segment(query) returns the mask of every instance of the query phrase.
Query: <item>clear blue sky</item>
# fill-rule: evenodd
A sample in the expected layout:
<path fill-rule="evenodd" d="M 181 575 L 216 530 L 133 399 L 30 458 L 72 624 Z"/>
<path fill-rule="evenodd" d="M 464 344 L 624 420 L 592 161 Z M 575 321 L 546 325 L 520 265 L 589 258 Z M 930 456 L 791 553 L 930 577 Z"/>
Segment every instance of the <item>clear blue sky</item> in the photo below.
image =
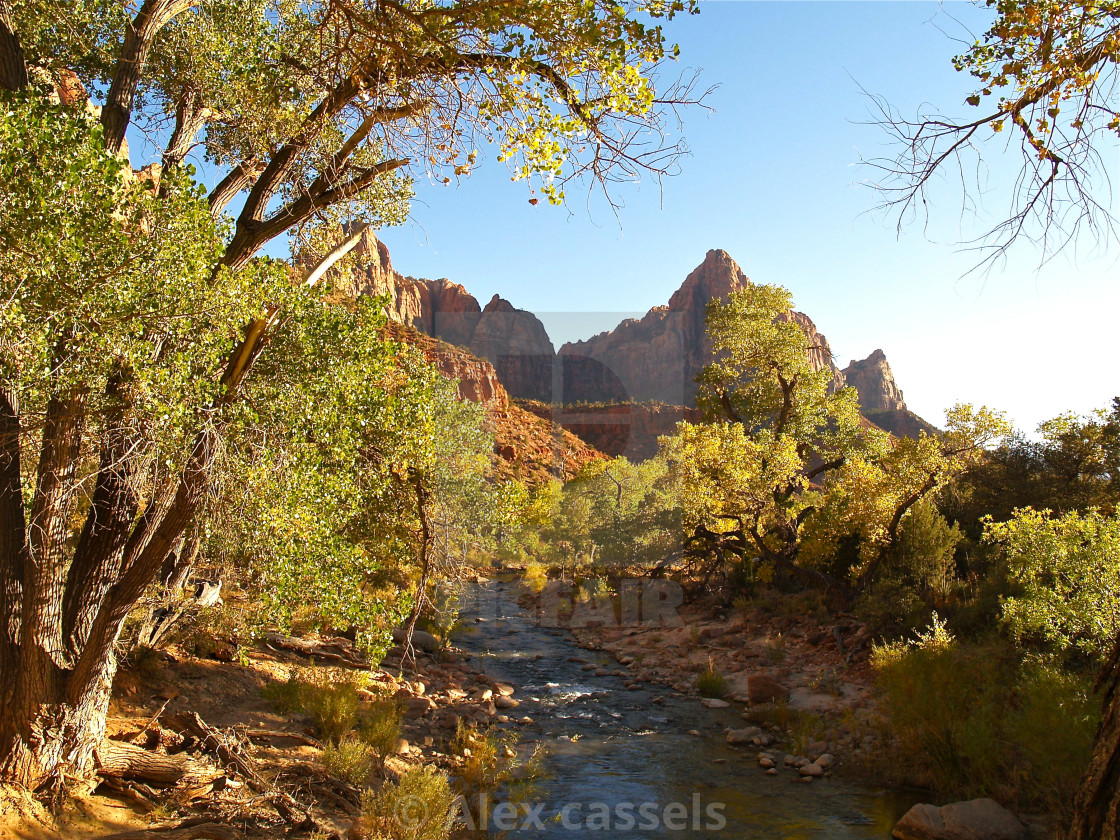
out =
<path fill-rule="evenodd" d="M 1064 410 L 1083 412 L 1106 404 L 1120 389 L 1113 360 L 1120 292 L 1118 252 L 1062 257 L 1038 271 L 1038 255 L 1027 246 L 987 276 L 960 279 L 976 259 L 951 244 L 982 229 L 962 218 L 950 194 L 936 207 L 933 227 L 910 226 L 896 239 L 892 221 L 868 214 L 877 196 L 862 184 L 871 174 L 854 164 L 883 152 L 881 132 L 870 125 L 861 85 L 911 114 L 923 101 L 960 114 L 969 81 L 950 65 L 967 34 L 952 16 L 981 33 L 988 13 L 965 3 L 889 2 L 704 2 L 701 15 L 672 22 L 666 31 L 681 47 L 681 66 L 702 69 L 702 84 L 721 85 L 708 101 L 715 113 L 687 112 L 683 131 L 692 153 L 660 192 L 653 182 L 618 189 L 625 206 L 619 220 L 596 198 L 569 189 L 569 209 L 530 204 L 527 185 L 511 182 L 505 167 L 490 160 L 456 188 L 419 183 L 410 225 L 380 232 L 398 271 L 419 277 L 447 277 L 466 286 L 484 304 L 494 292 L 541 316 L 557 344 L 612 327 L 620 319 L 664 303 L 710 248 L 726 249 L 754 281 L 785 285 L 829 339 L 841 366 L 883 347 L 911 408 L 936 423 L 956 400 L 1002 407 L 1025 430 Z M 993 198 L 986 208 L 995 218 L 1003 206 Z"/>

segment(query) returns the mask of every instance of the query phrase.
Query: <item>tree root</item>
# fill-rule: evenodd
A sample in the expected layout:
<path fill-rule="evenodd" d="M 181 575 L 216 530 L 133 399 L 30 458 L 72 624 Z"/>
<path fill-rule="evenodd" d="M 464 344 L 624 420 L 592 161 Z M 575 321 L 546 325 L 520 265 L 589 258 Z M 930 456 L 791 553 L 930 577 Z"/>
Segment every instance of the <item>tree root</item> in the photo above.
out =
<path fill-rule="evenodd" d="M 269 630 L 266 635 L 265 642 L 270 647 L 295 652 L 307 657 L 357 668 L 367 669 L 371 664 L 348 643 L 311 641 L 283 635 Z"/>

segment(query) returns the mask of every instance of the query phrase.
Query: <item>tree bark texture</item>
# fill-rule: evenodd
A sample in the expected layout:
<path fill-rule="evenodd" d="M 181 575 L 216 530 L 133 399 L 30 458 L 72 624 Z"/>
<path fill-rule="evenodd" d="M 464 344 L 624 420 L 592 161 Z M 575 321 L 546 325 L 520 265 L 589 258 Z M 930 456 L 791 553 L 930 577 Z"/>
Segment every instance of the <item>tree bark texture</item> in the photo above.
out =
<path fill-rule="evenodd" d="M 1097 688 L 1102 691 L 1103 715 L 1096 739 L 1090 764 L 1083 778 L 1075 804 L 1075 815 L 1066 840 L 1112 840 L 1120 836 L 1120 637 L 1109 659 L 1099 678 Z"/>

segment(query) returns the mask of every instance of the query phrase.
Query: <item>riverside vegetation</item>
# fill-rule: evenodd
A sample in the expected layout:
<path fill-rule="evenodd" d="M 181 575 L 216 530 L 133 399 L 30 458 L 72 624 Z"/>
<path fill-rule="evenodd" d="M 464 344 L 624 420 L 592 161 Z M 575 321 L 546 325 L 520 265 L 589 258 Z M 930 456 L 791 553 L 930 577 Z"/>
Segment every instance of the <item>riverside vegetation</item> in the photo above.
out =
<path fill-rule="evenodd" d="M 497 481 L 489 421 L 421 352 L 388 336 L 383 300 L 352 300 L 334 283 L 366 231 L 406 219 L 413 175 L 467 176 L 487 141 L 537 198 L 560 204 L 573 177 L 600 184 L 671 172 L 684 147 L 666 141 L 666 116 L 699 100 L 688 77 L 665 85 L 658 72 L 674 54 L 660 23 L 697 9 L 693 0 L 494 2 L 187 0 L 0 0 L 0 777 L 4 831 L 143 837 L 333 836 L 447 838 L 457 792 L 528 796 L 540 761 L 514 749 L 516 690 L 485 675 L 453 645 L 457 606 L 445 584 L 501 565 L 524 568 L 528 598 L 559 578 L 577 583 L 583 603 L 611 602 L 612 584 L 625 577 L 672 579 L 686 591 L 689 626 L 674 631 L 666 661 L 645 663 L 638 648 L 664 644 L 670 632 L 587 628 L 584 643 L 638 650 L 624 665 L 719 706 L 741 688 L 726 661 L 752 666 L 743 690 L 754 727 L 727 733 L 733 742 L 764 747 L 760 765 L 790 764 L 807 780 L 842 771 L 921 786 L 944 799 L 985 794 L 1094 840 L 1115 832 L 1117 791 L 1107 775 L 1120 745 L 1120 568 L 1120 401 L 1090 417 L 1059 416 L 1028 440 L 988 407 L 953 406 L 942 431 L 895 439 L 860 416 L 855 395 L 812 366 L 787 290 L 755 284 L 708 307 L 712 357 L 698 379 L 701 420 L 680 424 L 649 460 L 595 459 L 571 481 Z M 1037 136 L 1069 98 L 1085 100 L 1077 131 L 1117 132 L 1115 111 L 1097 105 L 1096 69 L 1116 62 L 1116 3 L 999 3 L 997 25 L 959 62 L 983 84 L 973 104 L 1006 89 L 995 114 L 961 130 L 1008 125 L 1024 134 L 1027 152 L 1061 172 L 1082 135 L 1056 152 Z M 797 666 L 812 695 L 845 697 L 837 720 L 793 708 L 781 671 Z M 187 157 L 197 146 L 217 185 L 207 192 Z M 292 244 L 288 262 L 260 254 L 281 235 Z M 400 805 L 420 802 L 421 817 L 402 822 Z M 130 125 L 153 142 L 129 151 Z M 105 816 L 103 794 L 128 807 Z M 919 194 L 930 172 L 916 163 Z"/>

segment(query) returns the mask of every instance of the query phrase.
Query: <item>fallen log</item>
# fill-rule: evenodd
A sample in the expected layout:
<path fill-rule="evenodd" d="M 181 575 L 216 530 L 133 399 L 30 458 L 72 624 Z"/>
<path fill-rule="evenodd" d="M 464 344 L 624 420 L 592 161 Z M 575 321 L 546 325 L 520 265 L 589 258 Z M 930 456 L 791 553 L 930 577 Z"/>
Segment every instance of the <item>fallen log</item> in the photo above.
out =
<path fill-rule="evenodd" d="M 209 725 L 194 711 L 173 717 L 174 723 L 198 739 L 200 748 L 212 754 L 225 766 L 231 768 L 245 779 L 248 786 L 255 792 L 265 796 L 281 816 L 292 825 L 305 826 L 312 822 L 309 814 L 289 795 L 268 782 L 259 774 L 251 757 L 247 755 L 235 738 L 225 735 Z"/>
<path fill-rule="evenodd" d="M 305 656 L 357 668 L 367 669 L 370 663 L 348 643 L 311 641 L 283 635 L 269 630 L 265 638 L 266 645 L 273 648 L 295 652 Z"/>
<path fill-rule="evenodd" d="M 152 752 L 131 744 L 107 739 L 98 746 L 94 753 L 97 775 L 106 778 L 138 781 L 158 786 L 191 785 L 209 784 L 222 775 L 222 771 L 184 755 L 168 755 Z"/>
<path fill-rule="evenodd" d="M 323 748 L 322 742 L 308 735 L 302 733 L 285 730 L 255 729 L 241 729 L 239 726 L 238 730 L 243 733 L 246 737 L 257 739 L 268 738 L 290 739 L 311 747 L 319 749 Z"/>

